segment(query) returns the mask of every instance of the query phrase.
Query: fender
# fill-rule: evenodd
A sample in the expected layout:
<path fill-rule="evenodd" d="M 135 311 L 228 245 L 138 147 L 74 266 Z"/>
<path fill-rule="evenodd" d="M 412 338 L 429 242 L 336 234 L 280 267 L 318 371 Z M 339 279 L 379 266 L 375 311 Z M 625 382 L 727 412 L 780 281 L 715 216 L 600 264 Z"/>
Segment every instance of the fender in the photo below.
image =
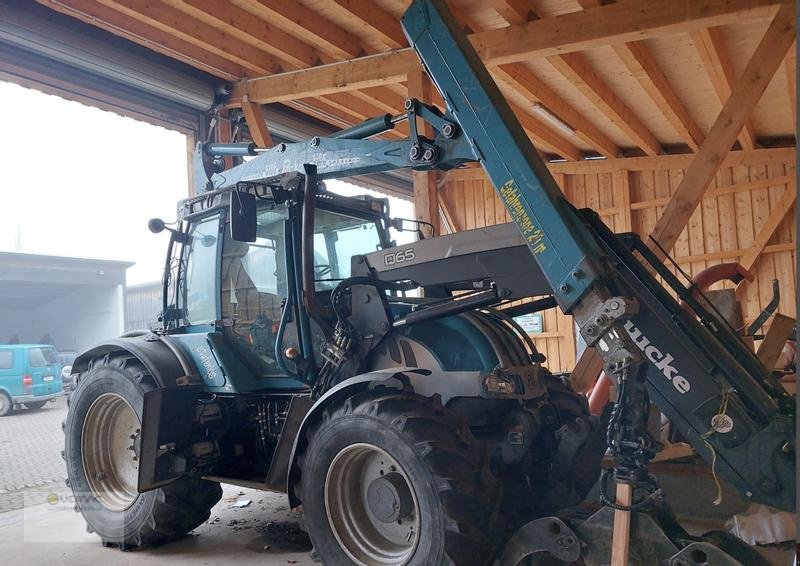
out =
<path fill-rule="evenodd" d="M 96 345 L 76 358 L 73 364 L 73 373 L 86 372 L 92 359 L 103 356 L 112 352 L 126 352 L 138 359 L 153 377 L 159 387 L 174 387 L 200 383 L 197 371 L 193 364 L 173 342 L 168 335 L 157 335 L 151 332 L 126 334 L 118 338 L 109 340 Z"/>
<path fill-rule="evenodd" d="M 361 392 L 381 386 L 399 391 L 415 392 L 413 384 L 414 377 L 418 378 L 432 374 L 429 370 L 420 368 L 398 367 L 375 371 L 355 376 L 343 381 L 328 391 L 314 403 L 305 416 L 296 434 L 288 465 L 287 484 L 287 493 L 291 509 L 297 507 L 301 502 L 295 492 L 294 487 L 300 477 L 300 471 L 297 461 L 297 456 L 305 449 L 307 442 L 306 434 L 309 428 L 320 420 L 324 411 L 327 407 Z"/>

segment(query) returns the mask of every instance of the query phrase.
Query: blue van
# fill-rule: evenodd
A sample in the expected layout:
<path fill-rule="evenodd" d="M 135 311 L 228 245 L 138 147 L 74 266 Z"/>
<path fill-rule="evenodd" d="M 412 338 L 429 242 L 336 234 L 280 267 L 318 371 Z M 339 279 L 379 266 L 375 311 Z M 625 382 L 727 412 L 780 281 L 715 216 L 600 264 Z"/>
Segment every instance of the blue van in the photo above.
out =
<path fill-rule="evenodd" d="M 33 410 L 40 409 L 48 402 L 64 394 L 61 377 L 61 367 L 54 346 L 38 344 L 0 344 L 0 417 L 9 414 L 15 406 L 24 404 L 26 408 Z"/>

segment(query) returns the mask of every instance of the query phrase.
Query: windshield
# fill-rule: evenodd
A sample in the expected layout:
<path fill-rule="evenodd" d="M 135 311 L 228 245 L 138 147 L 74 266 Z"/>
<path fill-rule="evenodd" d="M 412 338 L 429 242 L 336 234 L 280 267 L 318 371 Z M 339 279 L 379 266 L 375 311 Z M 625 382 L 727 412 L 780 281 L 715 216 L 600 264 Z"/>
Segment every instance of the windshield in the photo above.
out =
<path fill-rule="evenodd" d="M 317 209 L 315 217 L 314 252 L 314 265 L 316 290 L 332 290 L 341 280 L 351 276 L 351 258 L 356 255 L 361 255 L 373 252 L 381 248 L 381 241 L 378 226 L 374 220 L 367 220 L 320 209 Z"/>

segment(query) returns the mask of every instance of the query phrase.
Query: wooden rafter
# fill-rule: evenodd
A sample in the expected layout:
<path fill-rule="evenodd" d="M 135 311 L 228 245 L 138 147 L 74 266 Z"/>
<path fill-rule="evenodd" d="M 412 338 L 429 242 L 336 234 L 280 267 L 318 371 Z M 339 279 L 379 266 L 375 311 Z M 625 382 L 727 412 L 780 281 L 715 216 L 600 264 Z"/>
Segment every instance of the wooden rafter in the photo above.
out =
<path fill-rule="evenodd" d="M 725 104 L 730 96 L 732 87 L 736 80 L 732 64 L 723 46 L 721 29 L 717 27 L 693 30 L 690 35 L 703 64 L 721 103 Z M 756 146 L 755 135 L 749 119 L 744 122 L 743 128 L 738 137 L 743 149 L 752 149 Z"/>
<path fill-rule="evenodd" d="M 331 53 L 338 59 L 348 59 L 366 54 L 357 37 L 326 19 L 296 0 L 238 0 L 237 4 L 263 19 L 274 22 L 309 44 L 318 46 L 321 51 Z"/>
<path fill-rule="evenodd" d="M 649 49 L 643 41 L 636 41 L 627 43 L 613 44 L 612 48 L 642 87 L 656 106 L 670 123 L 675 130 L 692 149 L 696 151 L 704 139 L 704 134 L 690 114 L 659 66 Z M 595 8 L 602 5 L 602 0 L 577 0 L 583 9 Z"/>
<path fill-rule="evenodd" d="M 774 7 L 781 0 L 729 0 L 723 3 L 712 0 L 697 0 L 681 4 L 681 9 L 677 11 L 672 3 L 647 0 L 625 0 L 618 3 L 471 35 L 470 39 L 481 57 L 489 65 L 517 62 L 536 57 L 546 57 L 588 49 L 597 46 L 686 32 L 703 27 L 734 22 L 745 17 L 755 17 L 773 13 Z M 418 64 L 416 56 L 409 48 L 297 71 L 253 79 L 234 88 L 234 98 L 248 91 L 251 99 L 266 103 L 327 94 L 333 92 L 385 85 L 404 81 L 408 73 Z M 260 0 L 259 5 L 276 0 Z"/>
<path fill-rule="evenodd" d="M 781 6 L 755 51 L 742 75 L 734 86 L 719 115 L 694 159 L 686 171 L 681 182 L 659 219 L 651 235 L 664 250 L 671 250 L 706 191 L 744 124 L 777 70 L 796 35 L 794 5 L 788 3 Z M 660 256 L 660 250 L 654 250 Z"/>
<path fill-rule="evenodd" d="M 571 53 L 561 56 L 549 57 L 548 62 L 573 84 L 590 101 L 600 110 L 637 145 L 648 155 L 657 155 L 661 153 L 661 144 L 647 127 L 623 101 L 615 94 L 613 90 L 594 70 L 591 64 L 585 56 L 579 53 Z"/>
<path fill-rule="evenodd" d="M 357 19 L 369 26 L 373 30 L 379 34 L 382 42 L 392 49 L 407 47 L 408 43 L 402 30 L 398 24 L 397 18 L 384 10 L 373 1 L 365 2 L 362 0 L 333 0 L 340 8 L 346 11 L 348 15 Z"/>
<path fill-rule="evenodd" d="M 138 43 L 158 52 L 188 64 L 226 80 L 238 80 L 246 75 L 246 71 L 242 66 L 216 54 L 199 48 L 195 45 L 155 27 L 143 23 L 131 17 L 91 0 L 37 0 L 42 4 L 54 10 L 68 15 L 131 41 Z"/>
<path fill-rule="evenodd" d="M 611 158 L 619 157 L 619 149 L 609 137 L 570 105 L 557 93 L 550 88 L 531 71 L 520 62 L 495 67 L 490 69 L 498 80 L 509 83 L 519 92 L 534 102 L 540 102 L 568 125 L 575 130 L 577 137 L 606 157 Z"/>
<path fill-rule="evenodd" d="M 510 24 L 521 24 L 538 18 L 534 8 L 528 0 L 489 0 L 489 3 L 498 14 L 502 18 Z"/>
<path fill-rule="evenodd" d="M 224 0 L 161 0 L 172 7 L 228 35 L 268 53 L 290 67 L 299 68 L 314 66 L 320 63 L 319 51 L 269 22 L 253 18 L 251 13 Z"/>
<path fill-rule="evenodd" d="M 276 58 L 262 50 L 239 40 L 183 12 L 165 4 L 150 1 L 128 0 L 97 0 L 101 4 L 123 13 L 135 19 L 176 36 L 200 48 L 214 53 L 238 64 L 252 73 L 276 73 L 282 70 Z"/>
<path fill-rule="evenodd" d="M 607 157 L 616 157 L 620 149 L 603 133 L 565 101 L 562 97 L 546 85 L 528 68 L 521 63 L 512 63 L 505 65 L 495 66 L 490 69 L 497 79 L 508 84 L 535 102 L 540 102 L 549 110 L 575 130 L 575 135 Z M 508 24 L 517 25 L 538 19 L 538 15 L 528 0 L 491 0 L 491 6 Z"/>

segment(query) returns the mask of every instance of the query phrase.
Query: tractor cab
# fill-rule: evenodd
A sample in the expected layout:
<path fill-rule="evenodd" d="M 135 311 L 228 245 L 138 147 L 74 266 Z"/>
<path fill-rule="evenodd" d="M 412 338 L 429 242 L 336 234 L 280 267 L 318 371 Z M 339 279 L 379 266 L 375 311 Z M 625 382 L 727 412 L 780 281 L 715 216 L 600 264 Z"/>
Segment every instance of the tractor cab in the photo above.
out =
<path fill-rule="evenodd" d="M 351 276 L 351 258 L 390 247 L 388 200 L 368 196 L 346 197 L 327 192 L 320 182 L 311 200 L 303 195 L 303 175 L 285 175 L 268 183 L 248 184 L 181 201 L 177 226 L 172 232 L 164 280 L 163 330 L 197 356 L 199 369 L 204 384 L 226 392 L 264 389 L 306 389 L 320 363 L 320 352 L 335 319 L 329 299 L 338 283 Z M 313 291 L 303 288 L 304 266 L 313 281 Z M 308 258 L 304 258 L 303 242 L 306 237 L 310 247 Z M 310 216 L 302 208 L 311 206 Z M 303 307 L 307 303 L 315 306 L 310 310 Z M 234 366 L 235 373 L 223 368 Z"/>

